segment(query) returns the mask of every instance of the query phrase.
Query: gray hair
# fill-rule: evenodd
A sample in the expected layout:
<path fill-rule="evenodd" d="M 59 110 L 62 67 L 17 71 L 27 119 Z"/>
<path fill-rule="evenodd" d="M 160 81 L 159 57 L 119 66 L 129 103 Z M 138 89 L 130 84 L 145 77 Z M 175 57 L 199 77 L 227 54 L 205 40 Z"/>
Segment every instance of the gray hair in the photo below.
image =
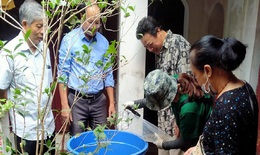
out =
<path fill-rule="evenodd" d="M 19 21 L 21 24 L 23 20 L 26 20 L 29 25 L 33 23 L 32 22 L 36 20 L 40 20 L 44 19 L 44 15 L 42 10 L 42 6 L 37 2 L 34 0 L 25 0 L 25 2 L 20 6 L 19 13 Z"/>

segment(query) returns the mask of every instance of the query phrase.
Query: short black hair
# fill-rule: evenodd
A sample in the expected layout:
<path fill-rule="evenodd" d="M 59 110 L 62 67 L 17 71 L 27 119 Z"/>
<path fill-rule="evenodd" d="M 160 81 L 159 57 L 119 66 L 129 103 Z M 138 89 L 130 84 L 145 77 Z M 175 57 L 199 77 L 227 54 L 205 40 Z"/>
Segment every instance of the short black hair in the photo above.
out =
<path fill-rule="evenodd" d="M 146 32 L 147 33 L 148 33 L 154 36 L 156 36 L 158 28 L 162 27 L 159 24 L 153 17 L 149 16 L 147 17 L 145 17 L 140 20 L 136 29 L 136 37 L 138 40 L 142 38 Z"/>

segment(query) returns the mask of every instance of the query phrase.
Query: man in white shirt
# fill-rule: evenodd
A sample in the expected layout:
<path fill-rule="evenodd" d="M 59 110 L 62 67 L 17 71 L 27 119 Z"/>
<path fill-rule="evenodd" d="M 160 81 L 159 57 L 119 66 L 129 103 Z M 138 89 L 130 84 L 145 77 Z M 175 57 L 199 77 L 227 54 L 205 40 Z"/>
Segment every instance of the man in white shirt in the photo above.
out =
<path fill-rule="evenodd" d="M 0 71 L 0 99 L 5 98 L 10 100 L 14 103 L 15 107 L 10 110 L 10 115 L 12 131 L 14 132 L 16 147 L 19 152 L 26 152 L 30 155 L 36 155 L 36 150 L 37 140 L 41 140 L 44 139 L 44 144 L 49 140 L 53 141 L 53 135 L 55 126 L 53 114 L 51 110 L 51 93 L 44 92 L 50 88 L 52 80 L 52 74 L 49 50 L 44 50 L 44 46 L 47 46 L 42 42 L 43 36 L 43 28 L 44 17 L 41 5 L 35 1 L 31 0 L 26 0 L 21 6 L 19 10 L 19 17 L 23 30 L 16 37 L 6 44 L 0 53 L 0 60 L 1 64 Z M 48 148 L 45 144 L 44 147 L 43 152 L 39 154 L 44 154 L 44 152 L 48 152 Z M 30 34 L 28 38 L 27 37 L 28 31 Z M 25 141 L 25 144 L 20 142 Z"/>

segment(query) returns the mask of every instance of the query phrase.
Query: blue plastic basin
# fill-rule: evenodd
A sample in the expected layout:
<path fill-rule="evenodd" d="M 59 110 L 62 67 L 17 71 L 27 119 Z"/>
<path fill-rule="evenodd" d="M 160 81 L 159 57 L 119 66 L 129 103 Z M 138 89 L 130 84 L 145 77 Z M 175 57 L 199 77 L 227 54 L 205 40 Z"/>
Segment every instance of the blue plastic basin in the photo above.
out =
<path fill-rule="evenodd" d="M 106 139 L 101 142 L 108 145 L 104 148 L 100 148 L 96 155 L 145 155 L 146 152 L 148 148 L 148 143 L 135 134 L 129 132 L 116 130 L 105 130 L 104 132 L 106 135 Z M 82 152 L 87 153 L 85 154 L 92 152 L 92 154 L 97 147 L 97 143 L 96 138 L 92 131 L 87 131 L 89 132 L 84 132 L 79 135 L 80 136 L 75 136 L 70 138 L 67 143 L 67 148 L 69 152 L 74 154 L 77 155 Z"/>

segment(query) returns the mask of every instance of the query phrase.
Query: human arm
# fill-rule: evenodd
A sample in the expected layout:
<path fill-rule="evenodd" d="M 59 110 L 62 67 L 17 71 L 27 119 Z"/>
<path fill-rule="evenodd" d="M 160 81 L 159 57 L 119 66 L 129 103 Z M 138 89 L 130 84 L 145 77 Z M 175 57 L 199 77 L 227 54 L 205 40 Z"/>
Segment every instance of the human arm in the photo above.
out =
<path fill-rule="evenodd" d="M 180 149 L 184 151 L 185 151 L 197 142 L 198 138 L 189 139 L 185 139 L 180 136 L 180 137 L 172 141 L 164 141 L 162 144 L 162 149 L 166 150 L 175 149 Z"/>
<path fill-rule="evenodd" d="M 59 55 L 58 74 L 58 87 L 60 96 L 61 104 L 61 118 L 63 122 L 68 122 L 72 121 L 72 118 L 70 108 L 68 101 L 68 86 L 67 86 L 69 74 L 70 72 L 70 57 L 67 56 L 67 45 L 66 38 L 64 37 L 61 43 L 61 45 L 59 51 Z"/>
<path fill-rule="evenodd" d="M 176 118 L 176 122 L 178 125 L 180 133 L 180 135 L 176 140 L 164 142 L 162 145 L 163 149 L 176 149 L 180 148 L 184 151 L 188 149 L 189 147 L 194 146 L 195 146 L 200 135 L 204 124 L 199 123 L 203 120 L 202 119 L 197 111 L 202 111 L 203 107 L 201 110 L 198 106 L 197 103 L 193 102 L 186 102 L 185 104 L 181 104 L 187 99 L 188 95 L 186 93 L 185 95 L 181 95 L 180 99 L 180 102 L 176 102 L 174 106 L 175 107 L 173 110 Z M 180 110 L 179 106 L 181 106 Z"/>
<path fill-rule="evenodd" d="M 114 88 L 112 87 L 107 87 L 105 88 L 107 93 L 108 99 L 108 103 L 109 101 L 108 105 L 109 109 L 108 107 L 108 115 L 109 117 L 116 112 L 115 109 L 115 105 L 114 92 Z"/>
<path fill-rule="evenodd" d="M 124 103 L 123 104 L 123 105 L 125 108 L 128 107 L 136 109 L 137 108 L 138 109 L 147 107 L 146 106 L 146 102 L 147 102 L 145 98 L 144 98 L 142 99 L 141 99 L 133 101 L 128 101 Z"/>
<path fill-rule="evenodd" d="M 13 78 L 14 72 L 13 67 L 14 69 L 13 65 L 13 61 L 6 55 L 1 55 L 3 52 L 0 55 L 0 60 L 1 64 L 0 71 L 0 99 L 7 99 L 7 90 L 10 85 Z"/>
<path fill-rule="evenodd" d="M 195 149 L 195 147 L 192 147 L 190 148 L 186 151 L 185 151 L 184 155 L 192 155 L 192 153 Z"/>
<path fill-rule="evenodd" d="M 7 99 L 7 91 L 5 90 L 1 90 L 0 88 L 0 99 Z M 5 103 L 3 102 L 2 102 L 0 103 Z"/>
<path fill-rule="evenodd" d="M 160 149 L 168 150 L 173 149 L 180 149 L 184 151 L 185 151 L 190 147 L 195 145 L 193 144 L 197 144 L 196 143 L 198 139 L 199 138 L 188 139 L 184 139 L 184 138 L 180 136 L 180 137 L 175 139 L 175 140 L 168 141 L 164 141 L 157 135 L 155 135 L 155 141 L 153 143 Z"/>
<path fill-rule="evenodd" d="M 67 97 L 68 92 L 68 88 L 65 84 L 61 83 L 58 84 L 58 85 L 60 97 L 61 103 L 61 117 L 63 122 L 67 122 L 68 120 L 68 122 L 72 121 L 72 117 L 70 111 L 70 109 L 68 101 L 68 95 Z"/>

